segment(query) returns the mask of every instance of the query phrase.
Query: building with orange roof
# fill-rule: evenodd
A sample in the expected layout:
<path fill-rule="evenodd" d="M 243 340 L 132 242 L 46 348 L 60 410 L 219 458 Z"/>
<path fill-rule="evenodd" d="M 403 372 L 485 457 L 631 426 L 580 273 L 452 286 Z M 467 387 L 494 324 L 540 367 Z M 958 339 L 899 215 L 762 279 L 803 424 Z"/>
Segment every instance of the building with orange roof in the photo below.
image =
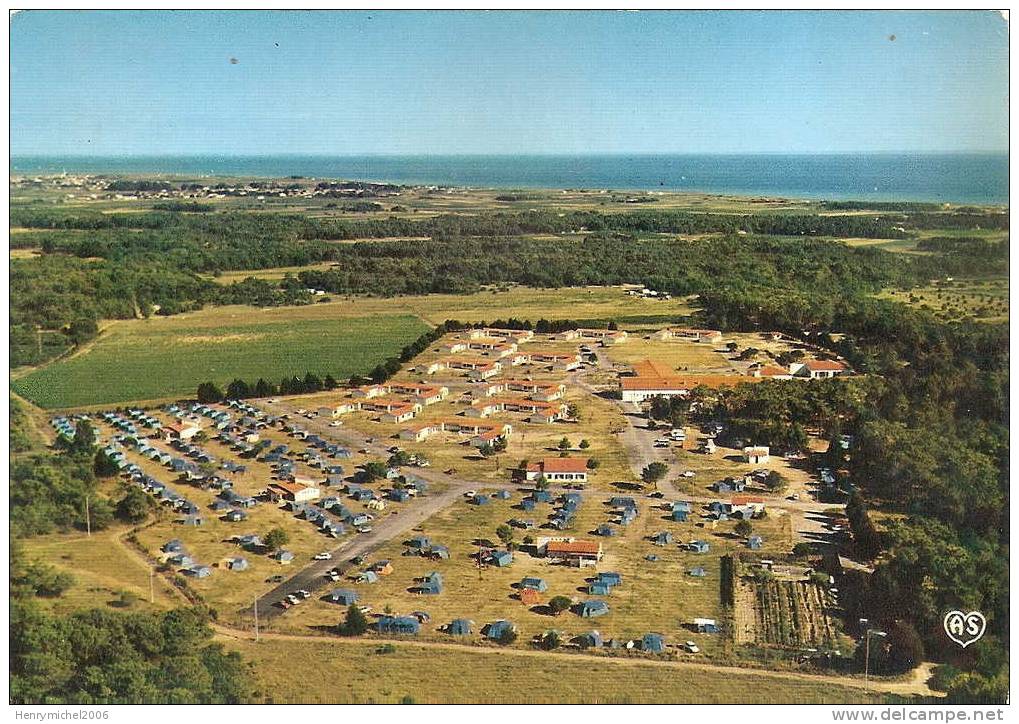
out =
<path fill-rule="evenodd" d="M 535 481 L 542 480 L 549 483 L 564 482 L 575 482 L 586 483 L 588 472 L 588 458 L 581 458 L 565 457 L 561 458 L 545 458 L 537 462 L 528 464 L 524 471 L 524 478 L 528 481 Z"/>
<path fill-rule="evenodd" d="M 545 557 L 553 559 L 558 559 L 569 565 L 581 567 L 593 565 L 600 561 L 603 555 L 602 542 L 571 539 L 557 539 L 549 540 L 543 547 Z"/>

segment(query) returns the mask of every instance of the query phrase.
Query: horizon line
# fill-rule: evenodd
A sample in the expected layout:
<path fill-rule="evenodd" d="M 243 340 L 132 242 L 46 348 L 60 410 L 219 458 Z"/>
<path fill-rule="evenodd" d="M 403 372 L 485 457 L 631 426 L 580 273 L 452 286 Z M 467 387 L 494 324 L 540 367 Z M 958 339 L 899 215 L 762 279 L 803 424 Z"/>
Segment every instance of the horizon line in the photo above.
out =
<path fill-rule="evenodd" d="M 537 157 L 644 157 L 667 156 L 863 156 L 941 155 L 945 156 L 970 155 L 1009 155 L 1009 149 L 981 149 L 977 150 L 876 150 L 842 151 L 653 151 L 630 152 L 624 151 L 602 152 L 463 152 L 456 153 L 386 152 L 346 152 L 230 153 L 203 151 L 172 153 L 72 153 L 52 152 L 12 153 L 10 159 L 25 158 L 182 158 L 216 156 L 227 158 L 333 157 L 338 158 L 400 158 L 413 157 L 420 158 Z"/>

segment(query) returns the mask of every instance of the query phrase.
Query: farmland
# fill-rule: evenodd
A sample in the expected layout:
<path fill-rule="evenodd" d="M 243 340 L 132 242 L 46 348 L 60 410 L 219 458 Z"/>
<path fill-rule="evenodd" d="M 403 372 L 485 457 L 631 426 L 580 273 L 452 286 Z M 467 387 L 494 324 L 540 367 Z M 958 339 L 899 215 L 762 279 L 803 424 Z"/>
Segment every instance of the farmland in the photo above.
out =
<path fill-rule="evenodd" d="M 941 280 L 926 286 L 904 291 L 892 290 L 884 292 L 882 297 L 930 311 L 946 321 L 954 321 L 964 318 L 987 322 L 1007 322 L 1009 315 L 1009 280 L 1005 278 L 987 278 L 983 279 L 963 279 Z"/>
<path fill-rule="evenodd" d="M 428 327 L 411 315 L 306 319 L 291 319 L 284 315 L 266 315 L 260 319 L 258 311 L 234 308 L 231 314 L 219 309 L 213 320 L 198 315 L 130 321 L 114 324 L 86 350 L 14 380 L 15 391 L 44 408 L 97 405 L 129 401 L 190 396 L 198 383 L 207 379 L 223 385 L 236 377 L 253 380 L 260 377 L 302 376 L 308 371 L 340 377 L 367 372 L 383 358 L 398 353 L 402 346 L 418 337 Z"/>

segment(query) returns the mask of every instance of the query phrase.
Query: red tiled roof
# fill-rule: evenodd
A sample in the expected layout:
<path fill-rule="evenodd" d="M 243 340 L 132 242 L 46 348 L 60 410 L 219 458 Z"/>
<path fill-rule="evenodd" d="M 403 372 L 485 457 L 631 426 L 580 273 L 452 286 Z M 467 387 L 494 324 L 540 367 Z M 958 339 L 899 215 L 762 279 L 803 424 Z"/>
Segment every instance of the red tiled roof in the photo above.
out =
<path fill-rule="evenodd" d="M 826 360 L 809 360 L 803 364 L 811 371 L 842 371 L 846 369 L 846 367 L 842 362 Z"/>
<path fill-rule="evenodd" d="M 584 541 L 576 540 L 578 541 L 552 541 L 547 544 L 546 549 L 547 553 L 552 554 L 564 554 L 568 553 L 596 555 L 600 552 L 601 546 L 600 542 Z"/>
<path fill-rule="evenodd" d="M 586 472 L 588 459 L 586 458 L 576 458 L 566 457 L 564 458 L 546 458 L 542 460 L 540 464 L 543 472 L 564 473 L 573 473 Z"/>

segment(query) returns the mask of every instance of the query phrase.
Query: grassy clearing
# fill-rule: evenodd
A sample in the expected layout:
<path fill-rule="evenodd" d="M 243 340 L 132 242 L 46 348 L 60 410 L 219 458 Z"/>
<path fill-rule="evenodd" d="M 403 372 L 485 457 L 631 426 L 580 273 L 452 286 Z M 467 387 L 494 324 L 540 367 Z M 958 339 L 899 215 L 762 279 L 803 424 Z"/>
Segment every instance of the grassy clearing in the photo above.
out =
<path fill-rule="evenodd" d="M 61 598 L 43 599 L 55 612 L 65 613 L 85 608 L 113 606 L 122 590 L 138 597 L 134 607 L 141 609 L 166 608 L 181 602 L 167 583 L 157 576 L 153 580 L 154 603 L 150 603 L 150 581 L 147 567 L 117 539 L 128 531 L 125 527 L 118 526 L 108 530 L 95 533 L 90 537 L 82 532 L 36 537 L 20 542 L 26 560 L 39 560 L 72 574 L 75 580 L 74 584 Z"/>
<path fill-rule="evenodd" d="M 260 699 L 277 703 L 397 703 L 407 697 L 418 703 L 653 703 L 696 704 L 723 703 L 870 704 L 883 702 L 883 697 L 860 689 L 817 680 L 776 677 L 764 672 L 679 669 L 636 661 L 623 664 L 558 656 L 552 666 L 544 653 L 543 658 L 399 644 L 392 653 L 377 653 L 378 646 L 370 642 L 339 641 L 335 642 L 275 640 L 267 639 L 260 642 L 229 640 L 226 646 L 253 662 Z M 295 677 L 293 671 L 313 671 L 316 675 Z"/>
<path fill-rule="evenodd" d="M 951 281 L 943 280 L 930 285 L 909 290 L 887 290 L 878 296 L 932 312 L 943 319 L 951 321 L 972 317 L 975 321 L 998 322 L 1008 321 L 1009 315 L 1009 283 L 1007 277 L 986 279 L 956 279 Z"/>
<path fill-rule="evenodd" d="M 45 408 L 91 405 L 192 395 L 197 384 L 207 379 L 223 384 L 237 376 L 251 381 L 261 376 L 271 379 L 312 371 L 322 376 L 328 373 L 338 378 L 364 372 L 427 330 L 420 320 L 409 315 L 332 319 L 290 319 L 283 315 L 260 315 L 258 311 L 234 307 L 232 318 L 220 310 L 213 320 L 195 319 L 199 315 L 133 321 L 111 324 L 107 332 L 86 350 L 15 380 L 15 391 Z"/>

